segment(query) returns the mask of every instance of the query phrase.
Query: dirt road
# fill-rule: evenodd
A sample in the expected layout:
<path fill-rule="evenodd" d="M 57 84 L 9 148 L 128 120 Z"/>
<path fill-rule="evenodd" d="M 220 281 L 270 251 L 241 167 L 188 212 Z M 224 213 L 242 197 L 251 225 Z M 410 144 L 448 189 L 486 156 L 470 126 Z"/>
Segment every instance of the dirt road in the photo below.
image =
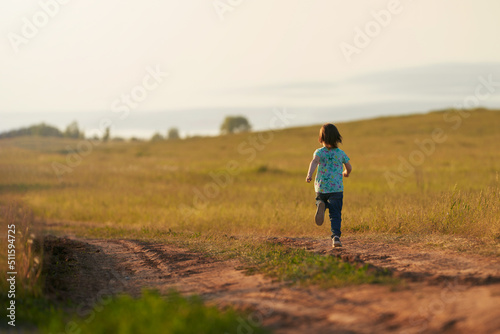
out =
<path fill-rule="evenodd" d="M 56 273 L 47 284 L 54 288 L 49 292 L 61 299 L 71 298 L 86 312 L 96 312 L 104 307 L 106 295 L 123 292 L 138 296 L 144 287 L 166 292 L 172 287 L 186 294 L 198 293 L 209 303 L 222 307 L 229 305 L 249 311 L 249 316 L 241 319 L 239 327 L 234 329 L 234 333 L 249 333 L 248 323 L 261 323 L 278 333 L 500 333 L 500 259 L 361 240 L 354 237 L 343 237 L 344 248 L 332 251 L 328 240 L 274 238 L 269 241 L 307 249 L 353 262 L 363 262 L 393 270 L 395 275 L 403 277 L 406 283 L 396 289 L 387 286 L 367 285 L 327 290 L 314 287 L 303 288 L 273 281 L 261 275 L 248 276 L 236 268 L 242 265 L 235 260 L 218 261 L 176 246 L 128 240 L 105 240 L 47 237 L 44 247 L 53 254 L 48 268 Z M 72 269 L 72 278 L 68 281 L 64 272 L 59 273 L 54 260 L 64 260 Z"/>

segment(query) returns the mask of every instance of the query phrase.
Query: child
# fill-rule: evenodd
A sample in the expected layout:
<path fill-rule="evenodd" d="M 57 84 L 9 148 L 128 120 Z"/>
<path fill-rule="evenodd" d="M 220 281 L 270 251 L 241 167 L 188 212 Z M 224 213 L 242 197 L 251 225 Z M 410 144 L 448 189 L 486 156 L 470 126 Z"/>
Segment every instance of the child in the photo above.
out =
<path fill-rule="evenodd" d="M 332 237 L 332 247 L 343 247 L 340 240 L 341 232 L 341 213 L 343 202 L 343 177 L 348 177 L 352 170 L 352 166 L 349 162 L 349 158 L 343 151 L 338 148 L 338 144 L 342 142 L 342 137 L 335 125 L 327 123 L 322 126 L 319 133 L 319 142 L 324 146 L 313 153 L 313 159 L 310 164 L 308 173 L 306 179 L 308 183 L 312 180 L 312 176 L 317 166 L 319 166 L 315 181 L 316 201 L 317 209 L 315 217 L 315 221 L 318 226 L 323 224 L 326 206 L 328 206 L 331 225 Z M 343 172 L 343 165 L 347 169 Z"/>

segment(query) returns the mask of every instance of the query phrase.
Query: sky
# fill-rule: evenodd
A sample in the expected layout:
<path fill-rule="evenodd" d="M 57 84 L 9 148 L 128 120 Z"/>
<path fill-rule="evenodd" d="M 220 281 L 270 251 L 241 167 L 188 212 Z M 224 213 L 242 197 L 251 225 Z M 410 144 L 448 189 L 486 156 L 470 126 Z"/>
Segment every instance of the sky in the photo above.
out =
<path fill-rule="evenodd" d="M 500 45 L 498 41 L 500 2 L 493 0 L 466 1 L 462 0 L 341 1 L 333 0 L 213 0 L 151 1 L 3 0 L 0 5 L 0 132 L 44 121 L 62 128 L 74 119 L 90 134 L 104 118 L 111 120 L 113 133 L 126 136 L 149 136 L 154 132 L 177 126 L 183 134 L 215 134 L 225 115 L 244 114 L 257 129 L 266 129 L 276 108 L 285 109 L 294 115 L 292 126 L 401 114 L 451 107 L 461 102 L 475 90 L 481 78 L 500 81 Z M 499 88 L 480 105 L 500 108 Z"/>

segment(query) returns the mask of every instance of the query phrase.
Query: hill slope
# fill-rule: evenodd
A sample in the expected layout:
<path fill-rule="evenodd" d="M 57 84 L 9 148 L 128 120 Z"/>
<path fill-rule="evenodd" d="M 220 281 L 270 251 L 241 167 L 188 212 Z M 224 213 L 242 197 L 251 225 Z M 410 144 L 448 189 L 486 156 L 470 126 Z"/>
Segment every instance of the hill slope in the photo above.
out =
<path fill-rule="evenodd" d="M 315 209 L 313 185 L 304 183 L 306 171 L 314 150 L 320 146 L 317 142 L 318 125 L 267 132 L 242 134 L 210 138 L 193 138 L 185 140 L 141 143 L 110 143 L 94 145 L 86 141 L 65 141 L 63 148 L 52 139 L 5 139 L 0 141 L 0 201 L 22 200 L 34 209 L 37 215 L 53 220 L 87 221 L 118 226 L 131 226 L 175 231 L 213 233 L 328 236 L 328 227 L 317 228 L 311 221 Z M 345 193 L 343 230 L 350 233 L 364 231 L 425 234 L 438 233 L 461 235 L 493 240 L 500 238 L 499 208 L 500 132 L 500 111 L 474 110 L 433 112 L 428 114 L 385 118 L 337 124 L 344 139 L 343 150 L 350 156 L 354 171 L 350 178 L 345 180 Z"/>

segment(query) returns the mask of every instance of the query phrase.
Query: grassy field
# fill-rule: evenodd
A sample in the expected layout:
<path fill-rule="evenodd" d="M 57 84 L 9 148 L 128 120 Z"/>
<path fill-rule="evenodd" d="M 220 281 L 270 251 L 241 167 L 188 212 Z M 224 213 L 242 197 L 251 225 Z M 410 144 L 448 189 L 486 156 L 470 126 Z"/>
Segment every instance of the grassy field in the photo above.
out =
<path fill-rule="evenodd" d="M 88 142 L 33 138 L 6 139 L 0 142 L 0 202 L 20 201 L 34 210 L 36 216 L 47 220 L 90 222 L 101 224 L 103 229 L 112 228 L 151 229 L 208 235 L 222 232 L 231 235 L 329 236 L 328 226 L 319 228 L 311 222 L 315 210 L 313 185 L 303 181 L 313 152 L 318 147 L 317 136 L 319 125 L 278 131 L 170 141 L 133 143 L 109 143 L 93 146 Z M 350 156 L 354 170 L 350 178 L 345 180 L 345 190 L 343 232 L 348 233 L 364 232 L 427 235 L 434 234 L 459 235 L 494 242 L 500 239 L 499 179 L 500 161 L 500 112 L 486 110 L 437 112 L 421 115 L 385 118 L 337 124 L 344 138 L 343 150 Z"/>
<path fill-rule="evenodd" d="M 72 317 L 57 308 L 45 311 L 51 304 L 42 297 L 43 276 L 40 264 L 43 254 L 32 242 L 40 232 L 34 222 L 41 220 L 67 222 L 74 234 L 102 238 L 130 238 L 179 243 L 214 257 L 241 259 L 248 272 L 258 271 L 286 281 L 337 287 L 355 284 L 373 283 L 398 284 L 389 274 L 368 272 L 367 267 L 352 266 L 337 259 L 266 242 L 268 236 L 329 238 L 329 223 L 317 228 L 313 221 L 315 206 L 313 185 L 305 182 L 306 172 L 314 151 L 317 147 L 319 125 L 275 131 L 169 141 L 92 143 L 88 141 L 51 138 L 16 138 L 0 140 L 0 205 L 2 226 L 15 223 L 19 233 L 17 250 L 19 295 L 30 310 L 18 316 L 48 332 L 61 331 L 63 323 Z M 342 148 L 352 160 L 353 172 L 345 182 L 343 233 L 363 237 L 420 242 L 437 245 L 451 239 L 457 249 L 470 250 L 467 241 L 487 247 L 489 254 L 500 255 L 500 231 L 500 110 L 454 111 L 450 110 L 419 115 L 392 117 L 337 124 L 344 138 Z M 139 309 L 179 309 L 181 314 L 169 318 L 161 314 L 145 319 L 146 323 L 124 323 L 122 332 L 133 332 L 135 327 L 172 328 L 172 332 L 184 332 L 193 316 L 215 320 L 208 328 L 218 331 L 235 327 L 236 313 L 219 313 L 195 300 L 188 301 L 176 295 L 166 301 L 150 293 L 135 301 L 123 296 L 114 300 L 91 328 L 76 317 L 74 323 L 91 332 L 106 332 L 106 326 L 114 326 L 113 315 L 129 319 Z M 1 239 L 1 248 L 7 247 L 6 238 Z M 6 262 L 6 254 L 0 254 L 0 261 Z M 208 319 L 199 322 L 207 327 Z"/>

